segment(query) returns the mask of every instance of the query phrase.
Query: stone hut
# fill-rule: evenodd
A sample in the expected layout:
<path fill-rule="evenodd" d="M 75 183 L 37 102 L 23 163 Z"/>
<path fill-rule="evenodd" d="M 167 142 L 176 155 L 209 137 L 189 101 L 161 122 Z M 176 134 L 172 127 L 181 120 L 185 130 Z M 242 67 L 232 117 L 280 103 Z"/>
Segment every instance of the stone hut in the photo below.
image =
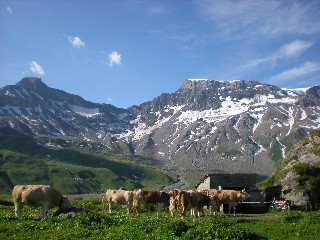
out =
<path fill-rule="evenodd" d="M 209 174 L 199 181 L 199 183 L 194 187 L 198 190 L 205 189 L 219 189 L 240 190 L 245 189 L 250 195 L 250 199 L 246 200 L 245 202 L 241 203 L 237 206 L 237 212 L 248 213 L 258 213 L 265 212 L 269 206 L 267 200 L 267 194 L 265 188 L 258 187 L 256 186 L 258 179 L 258 174 Z M 225 205 L 223 209 L 228 209 Z"/>

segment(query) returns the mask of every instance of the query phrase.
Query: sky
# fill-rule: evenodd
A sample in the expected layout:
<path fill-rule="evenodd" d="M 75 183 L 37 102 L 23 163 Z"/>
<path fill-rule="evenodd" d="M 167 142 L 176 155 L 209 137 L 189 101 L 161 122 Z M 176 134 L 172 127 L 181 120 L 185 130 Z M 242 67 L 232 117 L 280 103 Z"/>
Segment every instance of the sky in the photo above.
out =
<path fill-rule="evenodd" d="M 16 84 L 24 77 L 39 77 L 50 87 L 59 89 L 78 95 L 91 102 L 112 104 L 117 107 L 124 108 L 150 101 L 163 93 L 173 93 L 188 79 L 235 80 L 254 80 L 284 88 L 299 88 L 320 85 L 320 0 L 200 0 L 35 0 L 0 0 L 0 87 Z"/>

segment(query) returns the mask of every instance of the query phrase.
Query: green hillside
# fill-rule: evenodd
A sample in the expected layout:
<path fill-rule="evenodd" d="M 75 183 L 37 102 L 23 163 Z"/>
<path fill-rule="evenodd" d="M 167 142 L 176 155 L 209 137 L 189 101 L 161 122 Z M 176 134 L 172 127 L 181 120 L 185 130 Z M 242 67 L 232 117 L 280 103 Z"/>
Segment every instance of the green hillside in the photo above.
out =
<path fill-rule="evenodd" d="M 0 194 L 11 194 L 12 186 L 19 184 L 48 184 L 65 194 L 98 193 L 103 192 L 110 188 L 114 189 L 123 188 L 127 189 L 146 188 L 159 188 L 177 180 L 175 175 L 160 169 L 154 161 L 137 157 L 127 157 L 121 154 L 105 148 L 101 145 L 85 142 L 80 142 L 73 139 L 53 138 L 44 138 L 37 141 L 31 136 L 24 135 L 10 128 L 0 128 Z M 45 142 L 50 142 L 53 147 L 44 147 L 36 142 Z"/>

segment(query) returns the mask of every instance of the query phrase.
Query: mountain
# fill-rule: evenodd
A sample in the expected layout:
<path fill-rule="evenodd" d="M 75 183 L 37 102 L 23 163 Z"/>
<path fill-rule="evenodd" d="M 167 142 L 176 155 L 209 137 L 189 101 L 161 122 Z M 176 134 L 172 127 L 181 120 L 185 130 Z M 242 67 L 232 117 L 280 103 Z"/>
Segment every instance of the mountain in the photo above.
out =
<path fill-rule="evenodd" d="M 277 165 L 284 157 L 287 150 L 297 141 L 306 136 L 308 130 L 320 127 L 320 111 L 319 86 L 297 91 L 288 89 L 284 90 L 272 85 L 262 84 L 256 81 L 249 81 L 241 80 L 227 82 L 207 80 L 188 80 L 173 94 L 163 94 L 152 101 L 128 109 L 135 119 L 132 123 L 134 127 L 125 134 L 121 134 L 117 138 L 130 143 L 130 148 L 133 153 L 163 161 L 164 166 L 192 184 L 202 178 L 205 174 L 222 172 L 235 173 L 256 173 L 262 177 L 271 175 Z"/>
<path fill-rule="evenodd" d="M 87 101 L 80 97 L 57 89 L 51 88 L 42 82 L 40 78 L 24 78 L 14 86 L 7 86 L 0 89 L 0 122 L 4 125 L 9 125 L 14 128 L 21 129 L 27 133 L 39 136 L 55 136 L 64 135 L 87 139 L 91 141 L 108 141 L 104 138 L 110 138 L 113 134 L 120 133 L 129 128 L 129 123 L 130 113 L 124 109 L 117 108 L 109 104 L 98 104 Z"/>
<path fill-rule="evenodd" d="M 65 135 L 101 143 L 126 154 L 138 155 L 159 161 L 162 167 L 178 175 L 182 184 L 193 185 L 206 174 L 223 172 L 234 173 L 257 173 L 262 179 L 270 176 L 292 145 L 306 136 L 309 131 L 320 127 L 320 87 L 316 86 L 306 89 L 282 89 L 272 85 L 262 84 L 257 81 L 237 80 L 233 81 L 197 80 L 187 80 L 176 92 L 163 94 L 151 101 L 124 109 L 120 109 L 111 105 L 91 103 L 79 97 L 47 86 L 38 78 L 25 78 L 16 85 L 0 88 L 0 125 L 9 125 L 24 132 L 39 136 L 48 136 Z"/>

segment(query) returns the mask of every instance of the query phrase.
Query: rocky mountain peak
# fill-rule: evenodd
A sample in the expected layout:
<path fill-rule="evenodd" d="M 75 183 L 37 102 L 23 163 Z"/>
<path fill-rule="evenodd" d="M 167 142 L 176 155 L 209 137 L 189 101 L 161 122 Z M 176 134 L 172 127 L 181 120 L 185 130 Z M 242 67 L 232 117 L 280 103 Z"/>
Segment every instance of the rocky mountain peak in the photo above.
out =
<path fill-rule="evenodd" d="M 212 86 L 214 81 L 207 79 L 187 79 L 182 85 L 179 90 L 182 91 L 190 89 L 199 89 L 199 90 L 207 88 Z"/>
<path fill-rule="evenodd" d="M 262 84 L 257 81 L 253 80 L 239 80 L 225 81 L 221 81 L 205 79 L 187 79 L 180 88 L 179 90 L 180 92 L 191 89 L 199 91 L 208 90 L 217 90 L 221 89 L 224 90 L 224 89 L 228 90 L 247 89 L 252 88 L 258 85 L 260 86 Z"/>
<path fill-rule="evenodd" d="M 307 94 L 320 99 L 320 86 L 314 86 L 310 88 L 306 91 Z"/>
<path fill-rule="evenodd" d="M 45 88 L 49 87 L 48 86 L 42 82 L 41 78 L 33 77 L 26 77 L 17 83 L 17 85 L 22 87 L 26 89 L 33 90 L 39 90 Z"/>

